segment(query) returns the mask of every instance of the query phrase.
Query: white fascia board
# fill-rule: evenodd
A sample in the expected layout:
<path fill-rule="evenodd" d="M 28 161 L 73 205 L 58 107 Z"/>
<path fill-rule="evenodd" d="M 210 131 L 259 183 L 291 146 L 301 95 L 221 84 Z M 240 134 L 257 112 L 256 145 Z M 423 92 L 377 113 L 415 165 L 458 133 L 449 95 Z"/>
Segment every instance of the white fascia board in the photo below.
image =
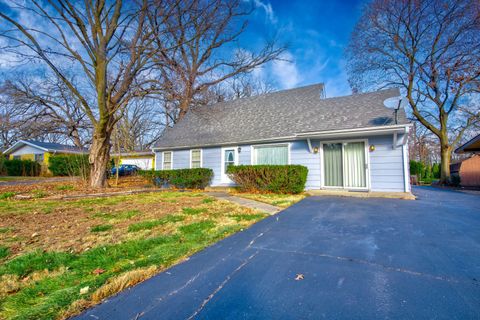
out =
<path fill-rule="evenodd" d="M 49 152 L 49 150 L 47 149 L 34 144 L 27 141 L 21 140 L 19 140 L 12 146 L 3 152 L 3 154 L 9 154 L 14 152 L 20 148 L 24 145 L 27 145 L 37 149 L 41 150 L 45 152 Z"/>
<path fill-rule="evenodd" d="M 390 133 L 397 132 L 401 133 L 405 132 L 407 127 L 411 126 L 411 124 L 407 124 L 403 125 L 398 125 L 386 126 L 374 127 L 358 128 L 352 129 L 330 130 L 325 131 L 311 132 L 297 133 L 296 136 L 299 137 L 306 137 L 315 138 L 324 137 L 347 136 L 356 135 L 354 136 L 363 135 L 377 135 L 385 133 Z"/>

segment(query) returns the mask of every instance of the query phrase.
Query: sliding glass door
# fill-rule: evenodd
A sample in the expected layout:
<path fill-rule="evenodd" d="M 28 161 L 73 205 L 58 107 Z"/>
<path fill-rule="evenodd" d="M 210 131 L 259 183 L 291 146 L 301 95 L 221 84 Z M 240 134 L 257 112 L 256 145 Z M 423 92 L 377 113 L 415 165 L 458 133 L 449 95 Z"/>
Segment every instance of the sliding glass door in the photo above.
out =
<path fill-rule="evenodd" d="M 367 188 L 366 178 L 367 176 L 366 169 L 365 142 L 346 142 L 344 143 L 327 143 L 323 144 L 323 162 L 324 186 L 328 187 L 351 188 Z"/>

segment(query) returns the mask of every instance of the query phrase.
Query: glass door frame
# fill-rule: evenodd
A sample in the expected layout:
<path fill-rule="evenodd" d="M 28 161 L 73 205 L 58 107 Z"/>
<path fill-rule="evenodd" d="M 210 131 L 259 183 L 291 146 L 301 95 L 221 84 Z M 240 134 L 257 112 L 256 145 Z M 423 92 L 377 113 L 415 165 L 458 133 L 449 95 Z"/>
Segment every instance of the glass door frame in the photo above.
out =
<path fill-rule="evenodd" d="M 368 139 L 349 139 L 345 140 L 336 140 L 320 141 L 320 152 L 321 184 L 321 188 L 328 189 L 356 190 L 361 191 L 366 191 L 370 190 L 370 167 L 369 146 Z M 364 142 L 364 152 L 366 168 L 365 169 L 365 187 L 345 187 L 345 182 L 344 147 L 344 143 L 352 143 L 355 142 Z M 330 144 L 333 143 L 342 143 L 342 172 L 343 186 L 325 186 L 325 180 L 324 157 L 324 144 Z"/>
<path fill-rule="evenodd" d="M 238 153 L 238 146 L 232 146 L 230 147 L 222 147 L 221 150 L 221 183 L 233 184 L 232 183 L 234 182 L 232 180 L 228 178 L 227 174 L 225 174 L 225 151 L 228 150 L 234 150 L 234 165 L 238 165 L 239 164 Z"/>

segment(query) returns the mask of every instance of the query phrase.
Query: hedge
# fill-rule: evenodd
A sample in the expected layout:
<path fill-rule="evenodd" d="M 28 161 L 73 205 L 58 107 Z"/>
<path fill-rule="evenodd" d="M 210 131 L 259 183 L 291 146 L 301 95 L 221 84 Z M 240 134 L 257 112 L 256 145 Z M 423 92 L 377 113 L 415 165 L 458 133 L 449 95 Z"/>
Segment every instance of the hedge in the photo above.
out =
<path fill-rule="evenodd" d="M 156 186 L 163 187 L 173 187 L 181 189 L 203 189 L 209 185 L 213 175 L 213 170 L 205 168 L 195 168 L 193 169 L 163 170 L 157 171 L 152 170 L 146 171 L 141 171 L 138 173 L 151 180 Z"/>
<path fill-rule="evenodd" d="M 40 164 L 34 161 L 30 160 L 23 160 L 15 159 L 9 160 L 5 159 L 1 161 L 1 166 L 0 170 L 2 174 L 5 174 L 9 176 L 39 176 L 41 169 Z"/>
<path fill-rule="evenodd" d="M 49 159 L 49 169 L 54 176 L 78 176 L 87 177 L 89 173 L 89 168 L 88 155 L 84 154 L 80 155 L 52 155 Z"/>
<path fill-rule="evenodd" d="M 241 165 L 237 166 L 229 166 L 227 170 L 228 176 L 244 191 L 283 193 L 300 193 L 304 191 L 307 178 L 308 170 L 306 167 L 299 165 Z"/>

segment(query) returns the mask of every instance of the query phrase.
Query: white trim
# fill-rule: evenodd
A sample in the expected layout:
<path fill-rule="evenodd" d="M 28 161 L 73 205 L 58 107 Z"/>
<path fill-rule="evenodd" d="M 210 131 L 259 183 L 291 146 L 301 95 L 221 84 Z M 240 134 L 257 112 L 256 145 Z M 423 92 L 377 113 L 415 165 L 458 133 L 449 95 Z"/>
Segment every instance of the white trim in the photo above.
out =
<path fill-rule="evenodd" d="M 166 170 L 172 170 L 173 170 L 173 166 L 174 152 L 172 151 L 162 151 L 161 168 L 161 170 L 165 170 L 164 168 L 164 164 L 165 154 L 166 153 L 170 152 L 171 154 L 170 166 L 171 168 Z"/>
<path fill-rule="evenodd" d="M 285 142 L 283 143 L 277 143 L 263 144 L 259 144 L 251 145 L 251 163 L 252 165 L 256 165 L 256 148 L 260 147 L 281 146 L 287 146 L 287 164 L 290 165 L 291 163 L 291 143 L 289 142 Z"/>
<path fill-rule="evenodd" d="M 200 151 L 200 168 L 203 168 L 203 149 L 199 148 L 195 148 L 197 149 L 190 149 L 190 168 L 192 168 L 192 152 L 195 151 Z"/>
<path fill-rule="evenodd" d="M 410 178 L 409 180 L 410 174 L 409 161 L 408 156 L 409 158 L 408 151 L 408 144 L 404 143 L 402 147 L 403 166 L 404 176 L 404 191 L 406 192 L 410 192 Z M 407 137 L 408 133 L 408 130 L 406 130 L 405 134 Z"/>
<path fill-rule="evenodd" d="M 67 150 L 49 149 L 45 148 L 37 145 L 28 141 L 23 140 L 19 140 L 13 145 L 9 148 L 4 151 L 3 150 L 3 154 L 9 154 L 14 152 L 18 149 L 23 147 L 24 146 L 17 147 L 18 144 L 22 144 L 27 145 L 45 152 L 55 153 L 59 153 L 66 154 L 64 153 L 71 154 L 86 154 L 89 152 L 87 151 L 84 152 L 82 151 Z"/>
<path fill-rule="evenodd" d="M 304 132 L 295 134 L 296 137 L 316 137 L 320 135 L 326 136 L 347 133 L 373 133 L 378 132 L 382 133 L 386 131 L 393 131 L 391 130 L 403 131 L 407 127 L 413 126 L 411 124 L 405 124 L 401 125 L 381 126 L 349 129 L 330 130 L 320 131 Z"/>
<path fill-rule="evenodd" d="M 307 141 L 308 149 L 310 153 L 314 153 L 313 150 L 312 144 L 311 143 L 311 139 L 309 138 L 307 138 Z"/>
<path fill-rule="evenodd" d="M 45 152 L 49 152 L 49 150 L 45 148 L 41 147 L 27 141 L 21 140 L 19 140 L 12 146 L 4 151 L 3 150 L 3 154 L 9 154 L 14 152 L 18 149 L 22 148 L 24 146 L 16 146 L 20 144 L 27 145 L 34 148 L 41 150 Z"/>
<path fill-rule="evenodd" d="M 398 138 L 397 136 L 397 132 L 394 132 L 393 135 L 392 149 L 396 149 L 397 147 L 397 142 Z"/>
<path fill-rule="evenodd" d="M 173 146 L 165 147 L 153 147 L 152 150 L 156 151 L 184 149 L 208 147 L 219 147 L 223 146 L 227 147 L 231 145 L 237 145 L 260 144 L 263 142 L 267 143 L 271 142 L 274 143 L 290 141 L 302 140 L 307 137 L 316 138 L 323 138 L 336 135 L 361 134 L 371 134 L 375 135 L 392 132 L 392 130 L 396 130 L 400 132 L 404 130 L 404 128 L 412 126 L 412 124 L 405 124 L 401 125 L 382 126 L 374 127 L 370 127 L 349 129 L 318 131 L 296 133 L 292 135 L 288 136 L 271 138 L 252 140 L 230 141 L 221 143 L 194 145 Z"/>
<path fill-rule="evenodd" d="M 225 173 L 225 150 L 234 150 L 234 165 L 238 165 L 239 161 L 238 156 L 238 146 L 232 146 L 228 147 L 222 147 L 221 150 L 221 173 L 220 177 L 221 183 L 234 183 L 228 177 Z"/>
<path fill-rule="evenodd" d="M 321 188 L 328 189 L 334 189 L 357 190 L 370 191 L 371 187 L 370 167 L 369 144 L 368 139 L 347 139 L 345 140 L 332 140 L 320 141 L 320 156 Z M 356 187 L 334 186 L 325 186 L 324 155 L 324 150 L 323 145 L 329 143 L 342 143 L 342 178 L 343 180 L 345 167 L 343 163 L 344 159 L 343 154 L 344 143 L 348 143 L 351 142 L 364 142 L 365 165 L 366 163 L 365 174 L 366 186 L 357 188 Z"/>

